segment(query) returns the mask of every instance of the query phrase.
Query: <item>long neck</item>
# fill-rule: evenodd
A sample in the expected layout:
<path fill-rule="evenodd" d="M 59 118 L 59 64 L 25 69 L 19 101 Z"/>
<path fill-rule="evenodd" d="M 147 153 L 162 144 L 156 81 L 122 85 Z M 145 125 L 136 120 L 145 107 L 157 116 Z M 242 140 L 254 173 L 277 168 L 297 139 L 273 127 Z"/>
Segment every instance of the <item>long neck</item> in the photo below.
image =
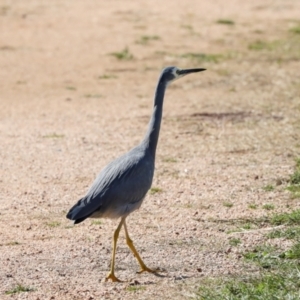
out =
<path fill-rule="evenodd" d="M 156 88 L 156 89 L 154 101 L 154 105 L 152 114 L 148 127 L 148 129 L 144 138 L 142 142 L 149 150 L 153 156 L 154 158 L 158 141 L 161 122 L 162 117 L 163 105 L 164 96 L 166 88 L 166 83 L 161 77 Z"/>

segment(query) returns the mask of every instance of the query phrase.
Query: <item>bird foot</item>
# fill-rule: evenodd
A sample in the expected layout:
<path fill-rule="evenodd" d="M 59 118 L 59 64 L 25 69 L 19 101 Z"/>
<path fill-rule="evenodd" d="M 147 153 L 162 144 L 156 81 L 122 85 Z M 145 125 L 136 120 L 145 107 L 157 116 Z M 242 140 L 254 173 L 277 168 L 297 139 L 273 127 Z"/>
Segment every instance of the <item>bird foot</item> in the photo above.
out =
<path fill-rule="evenodd" d="M 123 282 L 117 278 L 114 274 L 115 273 L 112 273 L 110 272 L 105 279 L 106 283 L 110 278 L 112 281 L 113 282 Z"/>
<path fill-rule="evenodd" d="M 155 273 L 156 273 L 160 270 L 158 268 L 156 269 L 151 269 L 146 266 L 142 266 L 141 270 L 136 273 L 140 274 L 144 272 Z"/>

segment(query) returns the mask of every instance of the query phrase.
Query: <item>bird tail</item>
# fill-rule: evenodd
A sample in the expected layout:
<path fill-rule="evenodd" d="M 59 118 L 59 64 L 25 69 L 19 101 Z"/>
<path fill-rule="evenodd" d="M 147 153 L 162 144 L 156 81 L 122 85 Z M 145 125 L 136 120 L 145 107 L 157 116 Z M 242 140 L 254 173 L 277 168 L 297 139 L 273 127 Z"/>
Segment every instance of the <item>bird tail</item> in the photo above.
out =
<path fill-rule="evenodd" d="M 76 224 L 80 223 L 90 216 L 93 214 L 91 213 L 90 213 L 84 216 L 79 216 L 82 215 L 82 208 L 83 208 L 85 203 L 83 202 L 87 199 L 83 198 L 82 198 L 70 209 L 66 216 L 66 218 L 67 218 L 74 221 L 74 224 Z"/>

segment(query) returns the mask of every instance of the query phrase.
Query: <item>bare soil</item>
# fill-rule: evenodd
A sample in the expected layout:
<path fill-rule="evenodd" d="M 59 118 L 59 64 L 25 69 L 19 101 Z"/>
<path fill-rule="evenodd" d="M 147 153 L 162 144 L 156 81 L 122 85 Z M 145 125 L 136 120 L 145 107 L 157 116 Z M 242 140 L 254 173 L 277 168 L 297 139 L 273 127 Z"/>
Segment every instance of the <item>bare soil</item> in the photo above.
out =
<path fill-rule="evenodd" d="M 295 39 L 300 39 L 289 30 L 299 24 L 300 2 L 291 0 L 215 1 L 82 1 L 18 1 L 0 0 L 0 291 L 0 299 L 164 299 L 182 299 L 193 298 L 204 278 L 232 276 L 257 270 L 244 264 L 241 253 L 264 240 L 264 227 L 229 234 L 249 221 L 283 211 L 299 208 L 299 200 L 293 199 L 285 187 L 294 167 L 294 158 L 299 156 L 300 68 L 299 48 L 294 48 Z M 156 171 L 153 186 L 159 188 L 147 196 L 141 209 L 128 218 L 129 232 L 148 267 L 160 267 L 160 275 L 137 274 L 138 264 L 126 245 L 123 231 L 118 244 L 116 274 L 124 283 L 103 282 L 110 265 L 112 235 L 118 221 L 104 220 L 88 220 L 75 227 L 64 217 L 69 208 L 83 195 L 102 167 L 137 144 L 143 136 L 151 113 L 154 88 L 161 69 L 169 64 L 181 67 L 206 67 L 207 71 L 184 78 L 171 85 L 166 93 L 162 128 L 157 153 Z M 34 290 L 6 295 L 18 284 Z M 238 236 L 242 243 L 235 248 L 228 243 L 233 236 Z M 274 210 L 264 210 L 263 204 L 274 204 Z M 269 192 L 265 186 L 275 187 Z"/>

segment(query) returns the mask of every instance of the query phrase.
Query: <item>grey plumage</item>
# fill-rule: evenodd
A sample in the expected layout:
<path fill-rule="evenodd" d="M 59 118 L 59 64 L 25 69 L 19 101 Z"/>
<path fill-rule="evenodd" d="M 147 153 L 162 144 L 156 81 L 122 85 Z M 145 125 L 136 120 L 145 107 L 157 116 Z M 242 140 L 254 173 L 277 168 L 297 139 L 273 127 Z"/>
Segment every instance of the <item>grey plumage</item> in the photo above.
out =
<path fill-rule="evenodd" d="M 114 275 L 114 259 L 116 243 L 120 228 L 124 225 L 127 242 L 130 248 L 136 256 L 138 255 L 128 235 L 125 219 L 129 214 L 140 207 L 144 198 L 151 186 L 154 173 L 156 148 L 158 140 L 162 116 L 164 95 L 167 85 L 174 80 L 190 73 L 203 71 L 206 69 L 190 69 L 182 70 L 175 67 L 168 67 L 163 70 L 159 79 L 155 94 L 153 111 L 145 137 L 139 145 L 110 163 L 102 170 L 84 197 L 77 202 L 70 210 L 67 215 L 67 218 L 73 220 L 75 224 L 82 222 L 87 218 L 97 218 L 102 217 L 113 218 L 117 218 L 121 217 L 121 221 L 115 233 L 112 266 L 111 271 L 107 277 L 115 281 L 119 281 Z M 137 257 L 143 271 L 153 271 L 147 268 L 139 257 Z"/>
<path fill-rule="evenodd" d="M 86 196 L 81 199 L 70 211 L 67 216 L 70 220 L 75 220 L 75 224 L 82 222 L 85 218 L 89 217 L 93 218 L 97 217 L 118 218 L 129 214 L 140 206 L 144 197 L 151 186 L 154 170 L 154 158 L 143 143 L 122 156 L 118 158 L 106 166 L 100 173 L 88 191 Z"/>

